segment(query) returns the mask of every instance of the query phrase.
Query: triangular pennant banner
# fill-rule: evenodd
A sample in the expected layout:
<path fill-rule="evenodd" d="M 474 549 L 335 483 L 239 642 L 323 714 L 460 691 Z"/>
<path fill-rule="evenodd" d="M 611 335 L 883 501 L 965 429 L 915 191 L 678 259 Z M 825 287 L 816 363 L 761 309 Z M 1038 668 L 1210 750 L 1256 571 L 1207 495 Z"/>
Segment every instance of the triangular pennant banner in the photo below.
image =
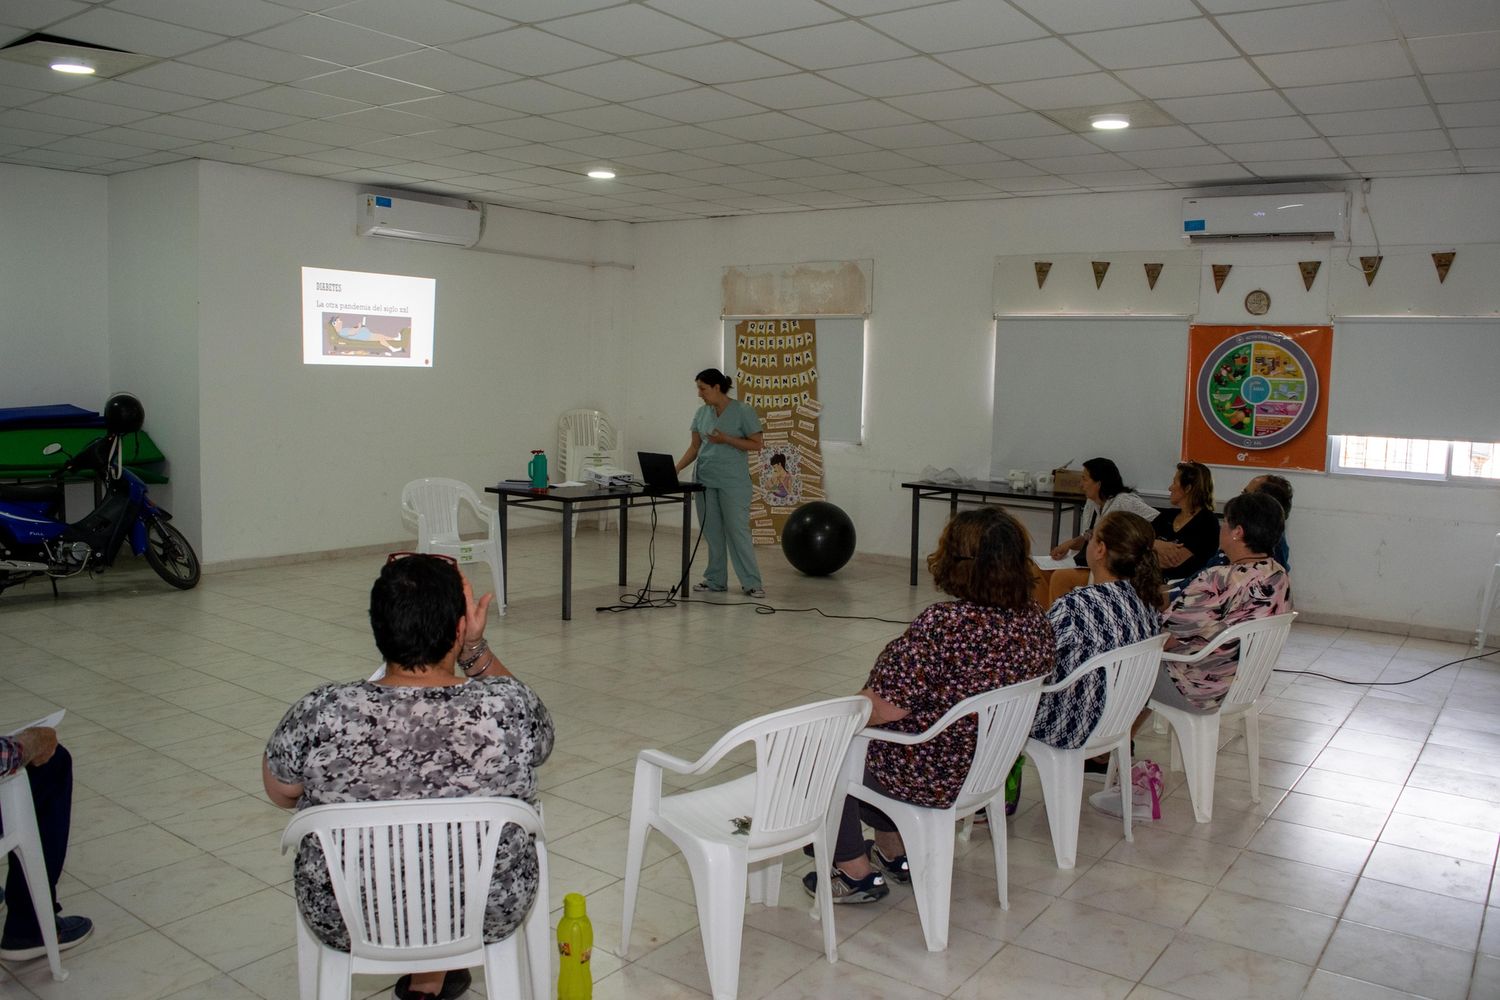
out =
<path fill-rule="evenodd" d="M 1305 290 L 1310 291 L 1321 266 L 1321 261 L 1313 260 L 1315 261 L 1300 261 L 1298 265 L 1304 284 Z"/>
<path fill-rule="evenodd" d="M 1034 268 L 1039 291 L 1043 287 L 1052 266 L 1052 262 L 1046 261 L 1034 261 Z"/>
<path fill-rule="evenodd" d="M 1110 266 L 1110 262 L 1106 261 L 1092 261 L 1092 267 L 1096 283 L 1096 289 L 1100 288 L 1107 272 Z"/>
<path fill-rule="evenodd" d="M 1148 288 L 1153 291 L 1163 267 L 1163 263 L 1146 263 L 1143 265 L 1148 282 Z"/>
<path fill-rule="evenodd" d="M 1431 255 L 1439 277 L 1440 284 L 1444 283 L 1457 253 L 1453 252 L 1436 252 Z"/>
<path fill-rule="evenodd" d="M 1361 256 L 1360 259 L 1363 272 L 1368 286 L 1372 286 L 1379 269 L 1383 260 L 1383 255 L 1378 256 Z"/>
<path fill-rule="evenodd" d="M 1222 286 L 1225 280 L 1232 269 L 1232 265 L 1222 264 L 1213 264 L 1212 270 L 1216 293 L 1222 290 Z"/>

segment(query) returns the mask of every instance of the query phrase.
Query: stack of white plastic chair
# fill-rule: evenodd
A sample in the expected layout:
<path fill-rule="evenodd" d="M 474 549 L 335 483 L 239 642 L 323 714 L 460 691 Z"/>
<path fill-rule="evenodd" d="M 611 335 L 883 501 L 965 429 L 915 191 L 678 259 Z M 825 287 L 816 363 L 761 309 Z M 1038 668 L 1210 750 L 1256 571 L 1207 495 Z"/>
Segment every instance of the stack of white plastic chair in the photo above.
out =
<path fill-rule="evenodd" d="M 1495 609 L 1497 594 L 1497 587 L 1500 587 L 1500 534 L 1497 534 L 1495 539 L 1494 562 L 1489 579 L 1485 588 L 1480 610 L 1480 615 L 1474 638 L 1475 649 L 1481 651 L 1485 648 L 1488 622 Z"/>
<path fill-rule="evenodd" d="M 1083 744 L 1077 749 L 1058 749 L 1033 738 L 1027 740 L 1025 752 L 1038 771 L 1058 866 L 1061 870 L 1075 868 L 1085 759 L 1108 751 L 1111 756 L 1107 781 L 1118 772 L 1125 777 L 1120 783 L 1125 839 L 1132 839 L 1131 726 L 1145 705 L 1160 670 L 1160 659 L 1167 636 L 1163 634 L 1093 656 L 1060 682 L 1043 688 L 1043 695 L 1066 691 L 1094 672 L 1103 674 L 1105 688 L 1102 714 Z"/>
<path fill-rule="evenodd" d="M 296 814 L 281 838 L 283 853 L 307 836 L 317 836 L 326 860 L 337 904 L 350 937 L 351 951 L 341 952 L 321 943 L 297 912 L 298 975 L 301 1000 L 350 1000 L 353 974 L 394 975 L 483 965 L 487 997 L 550 1000 L 552 944 L 548 921 L 548 865 L 541 820 L 529 803 L 513 798 L 477 797 L 338 804 L 312 807 Z M 483 937 L 485 911 L 502 831 L 507 824 L 515 824 L 534 836 L 539 866 L 537 897 L 521 928 L 502 941 L 486 944 Z M 527 974 L 522 976 L 522 940 Z"/>
<path fill-rule="evenodd" d="M 488 563 L 492 573 L 494 598 L 491 611 L 499 615 L 505 615 L 504 562 L 497 509 L 484 505 L 473 490 L 465 483 L 451 479 L 428 478 L 411 481 L 404 487 L 401 499 L 403 513 L 415 517 L 417 524 L 417 552 L 452 556 L 462 565 L 478 562 Z M 460 535 L 460 504 L 468 504 L 475 515 L 487 524 L 487 536 L 481 540 L 463 540 Z"/>
<path fill-rule="evenodd" d="M 655 750 L 642 750 L 637 759 L 627 852 L 620 955 L 628 951 L 639 878 L 647 834 L 653 827 L 679 846 L 689 867 L 696 896 L 701 936 L 714 1000 L 734 1000 L 737 993 L 743 923 L 747 892 L 751 901 L 775 907 L 779 897 L 782 855 L 811 843 L 819 871 L 832 866 L 832 842 L 827 839 L 826 821 L 841 766 L 853 735 L 868 719 L 872 703 L 860 695 L 795 707 L 747 721 L 727 733 L 695 763 Z M 663 796 L 664 771 L 690 776 L 706 774 L 733 749 L 751 741 L 756 747 L 756 773 L 708 787 Z M 817 895 L 827 960 L 837 961 L 831 888 L 820 878 Z"/>
<path fill-rule="evenodd" d="M 1288 635 L 1296 611 L 1233 625 L 1196 653 L 1189 655 L 1167 652 L 1162 654 L 1162 662 L 1195 663 L 1230 643 L 1238 642 L 1238 663 L 1232 685 L 1216 710 L 1201 713 L 1191 712 L 1151 699 L 1147 704 L 1164 719 L 1172 730 L 1171 769 L 1185 771 L 1197 823 L 1211 822 L 1217 758 L 1222 721 L 1243 718 L 1249 782 L 1252 802 L 1259 802 L 1259 700 Z"/>
<path fill-rule="evenodd" d="M 840 777 L 840 788 L 829 818 L 831 839 L 839 821 L 843 795 L 851 795 L 882 810 L 895 823 L 907 853 L 913 891 L 929 952 L 947 949 L 956 822 L 968 818 L 981 809 L 987 810 L 994 854 L 999 903 L 1008 910 L 1007 838 L 1004 795 L 1006 782 L 1034 720 L 1044 678 L 1039 677 L 962 700 L 927 730 L 916 735 L 871 727 L 862 731 L 850 747 Z M 977 739 L 973 760 L 955 803 L 947 809 L 927 808 L 887 797 L 864 785 L 865 755 L 871 739 L 914 746 L 928 741 L 967 716 L 977 716 Z"/>
<path fill-rule="evenodd" d="M 56 932 L 56 922 L 29 780 L 24 770 L 0 779 L 0 820 L 5 832 L 0 838 L 0 856 L 13 852 L 12 864 L 19 862 L 26 877 L 27 886 L 41 931 L 49 965 L 54 980 L 61 981 L 67 978 L 67 972 L 62 968 Z M 8 904 L 13 907 L 24 904 L 12 898 Z"/>
<path fill-rule="evenodd" d="M 593 465 L 620 466 L 616 430 L 605 413 L 599 410 L 587 409 L 575 409 L 564 412 L 558 422 L 558 481 L 583 481 L 585 469 Z M 606 530 L 612 513 L 603 510 L 599 515 L 599 530 Z M 573 529 L 576 536 L 578 518 L 573 519 Z"/>

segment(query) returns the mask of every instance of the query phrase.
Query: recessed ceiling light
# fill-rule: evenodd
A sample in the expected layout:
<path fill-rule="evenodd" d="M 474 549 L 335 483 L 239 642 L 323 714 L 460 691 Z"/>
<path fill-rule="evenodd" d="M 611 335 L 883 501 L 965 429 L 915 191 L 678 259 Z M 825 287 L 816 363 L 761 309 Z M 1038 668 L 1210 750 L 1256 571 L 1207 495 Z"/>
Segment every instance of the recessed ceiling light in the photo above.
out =
<path fill-rule="evenodd" d="M 587 176 L 593 179 L 606 180 L 613 179 L 617 176 L 614 171 L 602 168 L 588 170 Z"/>
<path fill-rule="evenodd" d="M 93 75 L 96 71 L 94 66 L 80 60 L 70 59 L 59 59 L 50 63 L 50 68 L 57 72 L 76 75 Z"/>
<path fill-rule="evenodd" d="M 1106 113 L 1092 116 L 1089 121 L 1093 128 L 1103 130 L 1118 130 L 1130 127 L 1130 120 L 1127 115 L 1116 113 Z"/>

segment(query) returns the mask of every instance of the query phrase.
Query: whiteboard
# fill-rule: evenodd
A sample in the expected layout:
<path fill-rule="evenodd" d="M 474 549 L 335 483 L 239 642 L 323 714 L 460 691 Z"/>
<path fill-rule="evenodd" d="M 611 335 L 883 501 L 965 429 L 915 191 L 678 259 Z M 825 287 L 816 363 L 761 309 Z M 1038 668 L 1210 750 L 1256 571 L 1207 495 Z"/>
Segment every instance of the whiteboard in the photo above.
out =
<path fill-rule="evenodd" d="M 1086 458 L 1105 457 L 1115 460 L 1128 486 L 1164 493 L 1179 461 L 1188 350 L 1188 319 L 1137 319 L 1118 317 L 1001 318 L 997 320 L 991 477 L 1002 478 L 1008 469 L 1047 470 L 1066 463 L 1077 469 Z"/>

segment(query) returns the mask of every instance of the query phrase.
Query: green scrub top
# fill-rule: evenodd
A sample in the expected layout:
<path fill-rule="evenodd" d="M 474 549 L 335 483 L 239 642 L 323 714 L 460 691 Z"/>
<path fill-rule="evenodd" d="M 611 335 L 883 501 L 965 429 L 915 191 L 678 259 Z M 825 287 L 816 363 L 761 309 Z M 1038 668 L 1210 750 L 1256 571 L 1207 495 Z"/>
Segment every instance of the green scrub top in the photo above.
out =
<path fill-rule="evenodd" d="M 750 479 L 747 453 L 727 444 L 714 444 L 709 441 L 710 435 L 716 428 L 729 437 L 744 438 L 763 431 L 757 413 L 750 407 L 736 400 L 730 400 L 722 415 L 717 414 L 711 405 L 702 405 L 694 417 L 690 428 L 700 436 L 700 447 L 696 464 L 697 481 L 709 488 L 730 488 L 750 485 Z"/>

